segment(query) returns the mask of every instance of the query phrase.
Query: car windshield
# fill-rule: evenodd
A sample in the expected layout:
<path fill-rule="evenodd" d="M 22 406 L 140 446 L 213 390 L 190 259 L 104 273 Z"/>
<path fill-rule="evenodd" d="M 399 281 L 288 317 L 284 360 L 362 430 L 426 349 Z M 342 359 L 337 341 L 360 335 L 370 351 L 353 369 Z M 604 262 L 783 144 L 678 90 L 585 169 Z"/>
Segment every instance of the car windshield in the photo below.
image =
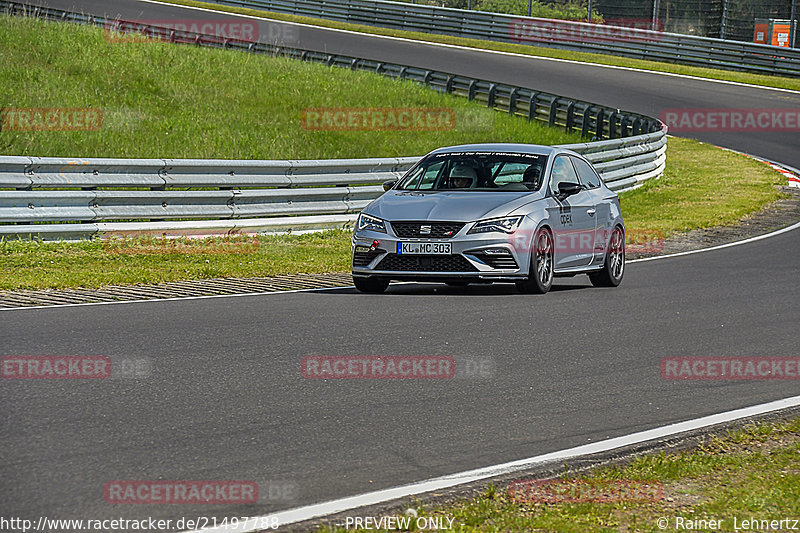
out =
<path fill-rule="evenodd" d="M 494 152 L 460 152 L 433 155 L 427 158 L 409 172 L 396 188 L 402 190 L 436 191 L 447 190 L 472 191 L 529 192 L 538 190 L 542 183 L 547 160 L 546 155 Z"/>

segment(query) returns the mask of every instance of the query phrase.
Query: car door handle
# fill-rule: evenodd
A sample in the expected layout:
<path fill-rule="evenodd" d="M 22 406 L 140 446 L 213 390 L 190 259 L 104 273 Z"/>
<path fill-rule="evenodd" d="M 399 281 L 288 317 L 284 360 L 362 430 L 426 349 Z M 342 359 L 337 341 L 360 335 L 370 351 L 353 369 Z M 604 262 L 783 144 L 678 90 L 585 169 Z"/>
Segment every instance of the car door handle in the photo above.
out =
<path fill-rule="evenodd" d="M 591 208 L 587 210 L 587 214 L 590 216 L 592 216 L 596 213 L 596 209 L 595 208 Z"/>

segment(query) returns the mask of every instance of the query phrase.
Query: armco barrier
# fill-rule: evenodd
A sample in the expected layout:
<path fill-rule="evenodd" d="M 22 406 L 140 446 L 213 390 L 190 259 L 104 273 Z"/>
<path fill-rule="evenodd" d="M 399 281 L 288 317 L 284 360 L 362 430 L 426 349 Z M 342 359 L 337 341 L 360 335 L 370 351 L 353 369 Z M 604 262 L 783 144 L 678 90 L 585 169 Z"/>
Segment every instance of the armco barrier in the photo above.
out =
<path fill-rule="evenodd" d="M 282 233 L 351 228 L 358 212 L 383 192 L 380 182 L 400 177 L 419 157 L 379 159 L 306 161 L 131 160 L 0 157 L 0 190 L 0 220 L 0 237 L 36 237 L 44 240 L 82 238 L 100 234 L 144 231 L 168 234 Z M 666 134 L 661 131 L 639 136 L 566 146 L 591 160 L 609 187 L 618 191 L 634 188 L 643 181 L 661 175 L 665 164 Z M 202 187 L 206 190 L 183 190 L 188 187 Z"/>
<path fill-rule="evenodd" d="M 573 21 L 523 17 L 512 15 L 379 0 L 211 0 L 215 3 L 387 28 L 502 42 L 528 44 L 580 51 L 611 54 L 626 57 L 732 70 L 797 77 L 800 76 L 800 50 L 744 42 L 668 33 L 634 28 L 609 26 Z"/>
<path fill-rule="evenodd" d="M 275 161 L 70 159 L 0 156 L 0 237 L 36 237 L 44 239 L 79 238 L 112 232 L 153 231 L 169 234 L 201 234 L 275 232 L 298 232 L 351 227 L 358 211 L 382 193 L 381 182 L 401 176 L 420 157 L 345 160 Z M 625 191 L 663 173 L 666 147 L 666 127 L 655 118 L 538 91 L 419 68 L 277 46 L 270 44 L 220 38 L 156 26 L 145 26 L 148 34 L 165 40 L 276 55 L 383 74 L 395 78 L 417 82 L 442 92 L 462 96 L 497 110 L 593 137 L 598 141 L 567 146 L 591 160 L 610 189 Z M 105 26 L 115 21 L 47 8 L 24 8 L 24 13 L 51 19 Z M 19 5 L 0 1 L 0 8 L 13 13 L 21 11 Z"/>

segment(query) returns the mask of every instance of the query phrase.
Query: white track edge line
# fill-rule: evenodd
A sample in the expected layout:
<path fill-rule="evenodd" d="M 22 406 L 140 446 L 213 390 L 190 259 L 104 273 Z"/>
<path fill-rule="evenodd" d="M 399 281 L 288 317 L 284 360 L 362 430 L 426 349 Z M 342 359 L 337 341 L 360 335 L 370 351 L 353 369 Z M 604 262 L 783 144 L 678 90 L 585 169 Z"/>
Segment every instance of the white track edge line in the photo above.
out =
<path fill-rule="evenodd" d="M 262 520 L 277 519 L 280 526 L 287 525 L 418 494 L 439 490 L 519 471 L 535 466 L 613 450 L 712 426 L 783 409 L 800 406 L 800 395 L 787 398 L 659 427 L 622 436 L 519 460 L 443 476 L 419 482 L 277 512 L 252 519 L 257 523 Z M 235 531 L 239 533 L 248 533 L 263 530 L 259 527 L 225 528 L 221 527 L 193 531 L 189 533 L 218 533 Z"/>
<path fill-rule="evenodd" d="M 574 64 L 668 76 L 722 84 L 796 94 L 800 94 L 800 91 L 796 90 L 708 78 L 683 74 L 650 70 L 623 66 L 547 57 L 473 47 L 393 36 L 383 35 L 329 27 L 270 18 L 266 16 L 258 16 L 242 14 L 228 11 L 177 4 L 155 0 L 135 0 L 141 2 L 158 4 L 193 10 L 202 11 L 252 19 L 273 21 L 279 23 L 330 31 L 397 41 L 441 47 L 467 51 L 472 51 L 530 59 Z M 376 26 L 366 26 L 370 28 L 386 29 Z M 498 44 L 516 44 L 514 43 L 502 43 Z M 600 53 L 598 52 L 582 52 L 586 53 Z"/>
<path fill-rule="evenodd" d="M 674 253 L 665 255 L 643 258 L 626 261 L 629 263 L 633 263 L 650 261 L 694 254 L 703 252 L 707 252 L 726 248 L 745 244 L 761 240 L 772 237 L 800 228 L 800 222 L 796 223 L 781 229 L 765 234 L 748 238 L 743 240 L 700 249 Z"/>

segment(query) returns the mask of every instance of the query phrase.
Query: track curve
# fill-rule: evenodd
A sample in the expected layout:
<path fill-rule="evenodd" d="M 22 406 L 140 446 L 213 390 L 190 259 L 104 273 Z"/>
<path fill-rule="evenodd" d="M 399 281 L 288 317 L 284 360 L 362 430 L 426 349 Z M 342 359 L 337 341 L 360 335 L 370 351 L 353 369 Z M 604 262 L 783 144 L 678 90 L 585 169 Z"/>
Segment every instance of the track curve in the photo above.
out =
<path fill-rule="evenodd" d="M 148 379 L 93 382 L 5 381 L 0 388 L 0 443 L 8 458 L 0 464 L 0 496 L 7 515 L 75 518 L 212 516 L 251 516 L 540 454 L 670 423 L 799 394 L 797 382 L 677 382 L 660 379 L 659 361 L 668 356 L 796 356 L 796 340 L 785 318 L 799 315 L 800 232 L 792 231 L 768 239 L 706 253 L 631 264 L 619 290 L 593 289 L 582 279 L 560 281 L 544 298 L 516 294 L 511 286 L 454 288 L 409 284 L 393 286 L 385 296 L 356 295 L 352 289 L 248 297 L 3 311 L 0 333 L 3 354 L 96 354 L 153 360 L 155 369 Z M 491 54 L 303 28 L 300 46 L 413 64 L 518 84 L 656 115 L 665 107 L 799 107 L 798 94 L 728 85 L 598 67 Z M 495 369 L 489 378 L 449 381 L 307 381 L 299 373 L 302 356 L 425 354 L 492 359 Z M 268 499 L 247 507 L 203 506 L 113 506 L 103 500 L 102 484 L 115 479 L 252 479 L 266 486 L 270 481 L 292 483 L 299 489 L 290 499 Z M 701 138 L 800 167 L 800 138 L 773 134 L 704 134 Z M 46 1 L 53 7 L 149 19 L 187 16 L 180 8 L 127 0 L 109 6 L 89 1 Z"/>

